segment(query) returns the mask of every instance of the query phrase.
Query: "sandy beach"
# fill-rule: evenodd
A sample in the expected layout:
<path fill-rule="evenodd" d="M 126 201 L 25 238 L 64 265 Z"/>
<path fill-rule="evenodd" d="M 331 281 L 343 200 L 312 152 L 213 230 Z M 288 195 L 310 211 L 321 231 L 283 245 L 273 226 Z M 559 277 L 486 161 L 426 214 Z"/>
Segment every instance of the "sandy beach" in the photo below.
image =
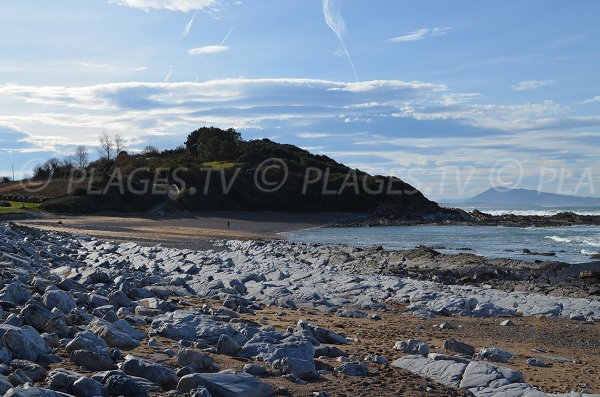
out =
<path fill-rule="evenodd" d="M 277 233 L 301 229 L 321 226 L 347 217 L 349 215 L 337 213 L 304 213 L 217 211 L 193 213 L 180 216 L 153 216 L 145 214 L 124 215 L 120 214 L 92 215 L 81 216 L 53 215 L 42 218 L 15 220 L 20 224 L 45 230 L 89 235 L 111 241 L 126 242 L 133 242 L 143 245 L 161 245 L 175 248 L 204 249 L 213 247 L 207 242 L 211 239 L 238 239 L 243 240 L 266 239 L 279 239 Z"/>

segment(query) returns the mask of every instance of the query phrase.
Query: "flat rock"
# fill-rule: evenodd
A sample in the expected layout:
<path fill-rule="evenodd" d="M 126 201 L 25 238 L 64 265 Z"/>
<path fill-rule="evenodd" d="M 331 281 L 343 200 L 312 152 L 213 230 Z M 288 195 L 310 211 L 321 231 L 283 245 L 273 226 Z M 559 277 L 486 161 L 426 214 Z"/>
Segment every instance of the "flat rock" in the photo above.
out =
<path fill-rule="evenodd" d="M 177 387 L 178 392 L 186 393 L 200 386 L 206 387 L 213 397 L 267 397 L 272 396 L 276 393 L 272 386 L 261 381 L 257 378 L 247 373 L 230 374 L 224 373 L 216 374 L 193 374 L 182 377 Z"/>

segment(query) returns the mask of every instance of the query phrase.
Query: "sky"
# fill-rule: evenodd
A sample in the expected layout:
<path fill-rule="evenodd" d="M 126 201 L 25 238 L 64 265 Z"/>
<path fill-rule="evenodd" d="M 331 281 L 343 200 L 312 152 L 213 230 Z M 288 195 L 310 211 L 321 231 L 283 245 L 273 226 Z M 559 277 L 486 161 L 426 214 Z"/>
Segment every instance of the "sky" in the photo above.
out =
<path fill-rule="evenodd" d="M 600 2 L 593 0 L 419 1 L 387 0 L 39 0 L 4 0 L 0 4 L 0 175 L 10 175 L 13 164 L 18 177 L 27 175 L 34 165 L 52 156 L 67 157 L 77 144 L 86 144 L 93 155 L 102 132 L 126 136 L 130 152 L 152 144 L 162 149 L 180 146 L 191 131 L 203 126 L 235 127 L 245 139 L 265 138 L 297 145 L 373 174 L 396 175 L 435 199 L 468 197 L 494 186 L 527 188 L 584 196 L 600 196 L 600 75 Z"/>

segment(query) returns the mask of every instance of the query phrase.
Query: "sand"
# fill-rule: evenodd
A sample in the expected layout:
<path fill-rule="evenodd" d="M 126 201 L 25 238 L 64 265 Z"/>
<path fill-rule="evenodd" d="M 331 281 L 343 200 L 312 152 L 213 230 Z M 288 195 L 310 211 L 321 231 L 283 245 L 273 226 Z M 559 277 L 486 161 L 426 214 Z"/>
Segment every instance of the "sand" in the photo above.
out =
<path fill-rule="evenodd" d="M 36 227 L 43 230 L 84 234 L 107 240 L 121 242 L 133 242 L 143 245 L 161 245 L 175 248 L 204 249 L 214 248 L 207 242 L 211 239 L 239 239 L 243 240 L 260 239 L 279 239 L 277 233 L 320 226 L 347 217 L 347 215 L 338 213 L 320 213 L 314 214 L 298 213 L 215 211 L 213 212 L 192 213 L 179 217 L 161 217 L 142 214 L 126 216 L 119 214 L 79 216 L 69 216 L 55 215 L 37 219 L 24 219 L 16 222 L 26 226 Z"/>

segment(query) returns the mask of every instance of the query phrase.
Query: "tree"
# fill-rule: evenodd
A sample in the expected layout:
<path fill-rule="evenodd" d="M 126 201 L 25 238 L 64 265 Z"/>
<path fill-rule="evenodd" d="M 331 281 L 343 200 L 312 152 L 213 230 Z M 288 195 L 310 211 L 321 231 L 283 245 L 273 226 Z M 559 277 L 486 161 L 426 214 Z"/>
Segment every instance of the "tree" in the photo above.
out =
<path fill-rule="evenodd" d="M 72 156 L 75 166 L 80 169 L 84 169 L 88 166 L 89 162 L 89 155 L 87 147 L 84 145 L 80 145 L 76 147 L 74 152 Z"/>
<path fill-rule="evenodd" d="M 126 146 L 127 143 L 125 138 L 120 134 L 116 134 L 113 140 L 114 144 L 115 152 L 117 156 L 123 151 L 125 150 Z"/>
<path fill-rule="evenodd" d="M 100 145 L 98 149 L 101 158 L 108 162 L 112 159 L 115 147 L 115 143 L 107 132 L 103 132 L 99 139 Z"/>
<path fill-rule="evenodd" d="M 239 132 L 232 128 L 225 130 L 215 127 L 203 127 L 190 133 L 186 141 L 186 148 L 193 153 L 197 154 L 202 161 L 227 161 L 237 159 L 240 153 L 240 148 L 243 141 Z"/>
<path fill-rule="evenodd" d="M 159 149 L 154 146 L 150 145 L 148 145 L 143 149 L 142 154 L 146 155 L 147 156 L 159 154 Z"/>

